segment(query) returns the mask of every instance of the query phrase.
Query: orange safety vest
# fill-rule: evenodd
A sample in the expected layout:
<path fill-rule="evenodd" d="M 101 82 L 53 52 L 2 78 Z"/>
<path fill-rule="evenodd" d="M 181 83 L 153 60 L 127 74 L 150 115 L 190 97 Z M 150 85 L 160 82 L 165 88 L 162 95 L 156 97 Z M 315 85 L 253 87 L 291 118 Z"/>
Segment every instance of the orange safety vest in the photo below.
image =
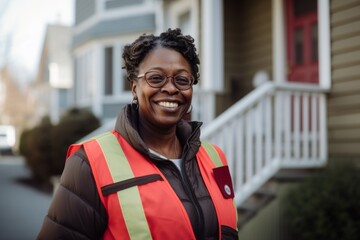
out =
<path fill-rule="evenodd" d="M 71 145 L 68 152 L 68 157 L 83 146 L 90 164 L 100 198 L 108 213 L 108 227 L 102 239 L 196 239 L 186 211 L 170 184 L 153 162 L 139 153 L 120 135 L 115 130 L 94 138 L 81 144 Z M 219 239 L 221 239 L 221 228 L 222 224 L 237 230 L 237 213 L 233 198 L 232 185 L 217 182 L 214 176 L 215 169 L 222 170 L 227 167 L 225 156 L 219 149 L 210 144 L 203 142 L 196 156 L 202 177 L 213 201 L 218 218 L 219 228 Z"/>

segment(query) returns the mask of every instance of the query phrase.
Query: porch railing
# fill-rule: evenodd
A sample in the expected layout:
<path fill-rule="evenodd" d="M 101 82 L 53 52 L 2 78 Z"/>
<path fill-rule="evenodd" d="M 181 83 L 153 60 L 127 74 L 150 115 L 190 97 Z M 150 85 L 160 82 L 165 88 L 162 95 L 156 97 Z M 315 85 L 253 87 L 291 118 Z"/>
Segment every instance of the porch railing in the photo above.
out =
<path fill-rule="evenodd" d="M 278 85 L 271 82 L 265 82 L 204 127 L 201 137 L 221 147 L 227 157 L 230 171 L 233 178 L 235 193 L 235 200 L 238 206 L 242 203 L 273 176 L 280 168 L 309 168 L 323 166 L 327 160 L 326 102 L 325 91 L 317 86 L 289 83 Z"/>

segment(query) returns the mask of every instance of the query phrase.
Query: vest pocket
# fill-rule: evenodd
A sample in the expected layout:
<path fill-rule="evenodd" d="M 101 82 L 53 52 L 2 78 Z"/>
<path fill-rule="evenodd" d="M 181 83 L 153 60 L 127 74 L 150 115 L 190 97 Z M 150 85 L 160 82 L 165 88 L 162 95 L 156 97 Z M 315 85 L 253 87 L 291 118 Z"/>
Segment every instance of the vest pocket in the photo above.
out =
<path fill-rule="evenodd" d="M 162 181 L 164 179 L 158 174 L 149 174 L 151 175 L 147 175 L 133 178 L 114 183 L 101 187 L 101 189 L 103 196 L 106 196 L 119 191 L 135 186 L 143 185 L 152 182 L 160 180 Z"/>
<path fill-rule="evenodd" d="M 234 229 L 228 226 L 223 225 L 221 226 L 222 238 L 224 240 L 229 240 L 238 239 L 238 234 L 237 230 Z"/>

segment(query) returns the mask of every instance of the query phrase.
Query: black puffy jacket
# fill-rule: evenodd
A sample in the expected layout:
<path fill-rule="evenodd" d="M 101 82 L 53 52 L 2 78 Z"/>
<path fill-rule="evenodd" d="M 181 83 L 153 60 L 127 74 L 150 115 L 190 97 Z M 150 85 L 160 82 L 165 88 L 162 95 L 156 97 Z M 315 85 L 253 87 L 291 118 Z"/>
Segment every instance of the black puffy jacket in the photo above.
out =
<path fill-rule="evenodd" d="M 180 121 L 177 127 L 177 135 L 183 146 L 183 151 L 182 156 L 183 160 L 183 178 L 175 165 L 169 160 L 164 160 L 153 154 L 151 154 L 138 133 L 137 129 L 138 121 L 137 112 L 129 106 L 125 107 L 118 117 L 115 128 L 126 140 L 132 146 L 141 153 L 150 157 L 168 180 L 186 209 L 197 239 L 218 239 L 218 226 L 216 213 L 208 191 L 203 182 L 195 157 L 200 145 L 200 129 L 201 123 L 195 122 Z M 87 157 L 83 149 L 79 149 L 78 151 L 67 159 L 58 190 L 55 194 L 42 227 L 38 235 L 38 239 L 100 239 L 107 228 L 108 215 L 100 199 L 90 167 Z M 223 229 L 223 239 L 237 239 L 237 232 L 233 229 Z"/>

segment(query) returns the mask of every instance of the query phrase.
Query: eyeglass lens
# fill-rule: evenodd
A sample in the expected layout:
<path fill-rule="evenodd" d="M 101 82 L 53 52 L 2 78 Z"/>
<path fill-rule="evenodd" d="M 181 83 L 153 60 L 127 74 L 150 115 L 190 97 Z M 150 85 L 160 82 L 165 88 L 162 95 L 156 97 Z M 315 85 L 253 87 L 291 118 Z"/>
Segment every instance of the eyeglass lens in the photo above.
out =
<path fill-rule="evenodd" d="M 167 76 L 163 73 L 154 71 L 150 71 L 150 72 L 145 73 L 144 77 L 150 86 L 157 88 L 159 88 L 165 85 L 167 81 L 168 77 L 174 79 L 172 80 L 176 87 L 181 90 L 186 90 L 190 88 L 193 82 L 193 76 L 187 73 L 183 73 L 173 76 Z"/>

